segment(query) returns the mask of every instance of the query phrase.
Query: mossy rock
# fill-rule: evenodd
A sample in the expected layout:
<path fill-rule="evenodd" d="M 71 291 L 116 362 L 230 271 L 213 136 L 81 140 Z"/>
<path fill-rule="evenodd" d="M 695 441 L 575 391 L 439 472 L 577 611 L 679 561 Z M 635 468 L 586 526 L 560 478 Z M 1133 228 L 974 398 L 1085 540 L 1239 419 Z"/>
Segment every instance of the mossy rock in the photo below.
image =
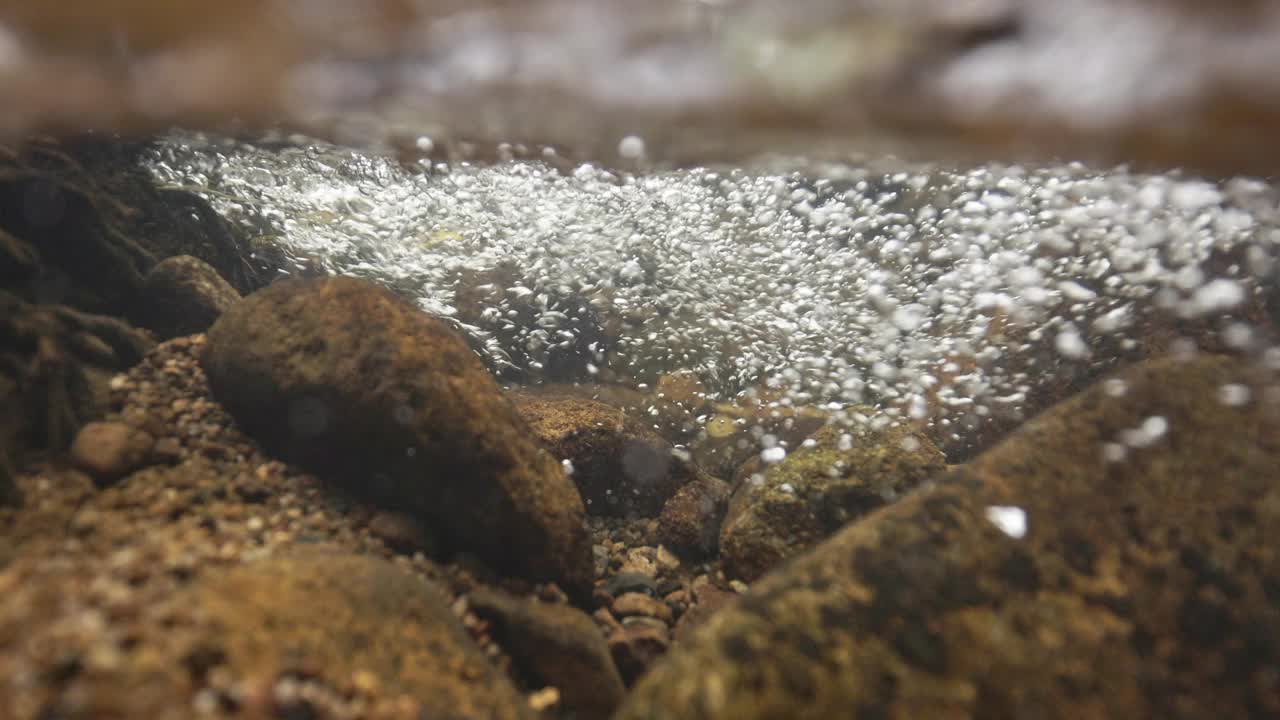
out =
<path fill-rule="evenodd" d="M 742 479 L 730 501 L 720 536 L 721 555 L 727 570 L 736 577 L 753 581 L 773 567 L 815 545 L 851 521 L 895 499 L 944 469 L 943 454 L 919 431 L 909 426 L 876 427 L 875 418 L 848 426 L 832 424 L 820 429 L 775 466 L 761 465 L 760 471 Z"/>

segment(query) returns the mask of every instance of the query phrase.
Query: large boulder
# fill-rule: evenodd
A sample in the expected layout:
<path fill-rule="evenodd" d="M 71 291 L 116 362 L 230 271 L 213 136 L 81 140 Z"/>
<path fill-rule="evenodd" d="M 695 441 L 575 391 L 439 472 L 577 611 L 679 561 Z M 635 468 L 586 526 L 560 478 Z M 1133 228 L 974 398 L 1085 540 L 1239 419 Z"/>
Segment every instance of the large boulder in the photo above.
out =
<path fill-rule="evenodd" d="M 743 478 L 730 501 L 720 534 L 721 554 L 727 573 L 751 582 L 784 560 L 805 551 L 853 520 L 908 492 L 944 469 L 944 456 L 923 433 L 907 425 L 876 427 L 874 418 L 848 425 L 832 424 L 818 431 L 776 465 L 761 465 L 758 472 Z"/>
<path fill-rule="evenodd" d="M 1147 361 L 1116 376 L 1127 392 L 1118 397 L 1097 386 L 1057 406 L 965 467 L 952 470 L 934 484 L 848 527 L 808 554 L 756 584 L 748 594 L 718 615 L 649 674 L 619 711 L 618 720 L 653 718 L 998 717 L 1272 717 L 1280 713 L 1280 607 L 1276 602 L 1280 563 L 1275 541 L 1280 535 L 1280 414 L 1273 380 L 1246 363 L 1206 355 L 1194 361 Z"/>
<path fill-rule="evenodd" d="M 575 593 L 589 592 L 593 569 L 582 501 L 557 459 L 541 447 L 467 344 L 455 331 L 384 289 L 354 278 L 283 281 L 247 297 L 225 313 L 208 332 L 208 344 L 201 360 L 214 395 L 244 429 L 271 452 L 339 482 L 347 490 L 397 511 L 418 515 L 454 549 L 472 552 L 498 567 L 534 580 L 553 580 Z"/>
<path fill-rule="evenodd" d="M 622 410 L 600 402 L 581 398 L 513 394 L 517 409 L 536 435 L 556 458 L 569 461 L 574 481 L 589 513 L 593 515 L 633 517 L 652 517 L 658 514 L 666 501 L 695 474 L 688 460 L 677 457 L 671 444 L 643 425 L 627 416 Z"/>

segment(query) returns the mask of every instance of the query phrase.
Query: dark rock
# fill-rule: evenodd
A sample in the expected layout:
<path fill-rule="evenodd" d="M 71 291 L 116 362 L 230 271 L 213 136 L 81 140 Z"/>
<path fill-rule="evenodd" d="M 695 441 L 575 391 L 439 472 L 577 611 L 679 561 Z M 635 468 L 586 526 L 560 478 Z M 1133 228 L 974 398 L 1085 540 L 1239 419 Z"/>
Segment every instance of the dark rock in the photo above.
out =
<path fill-rule="evenodd" d="M 201 361 L 214 394 L 241 426 L 274 454 L 310 469 L 391 510 L 418 515 L 450 548 L 472 552 L 498 567 L 533 580 L 552 580 L 581 598 L 589 594 L 594 570 L 581 500 L 556 459 L 540 446 L 473 352 L 456 332 L 388 291 L 356 278 L 282 281 L 237 303 L 212 326 Z"/>
<path fill-rule="evenodd" d="M 390 549 L 402 553 L 412 553 L 420 551 L 430 554 L 432 543 L 428 531 L 418 519 L 410 515 L 391 512 L 378 512 L 369 521 L 368 528 L 371 534 L 384 542 Z"/>
<path fill-rule="evenodd" d="M 209 575 L 177 599 L 181 605 L 198 609 L 208 620 L 203 631 L 190 638 L 192 650 L 220 656 L 249 678 L 270 679 L 291 671 L 317 677 L 336 685 L 347 682 L 356 672 L 372 673 L 380 686 L 394 693 L 404 693 L 421 703 L 423 716 L 456 717 L 523 718 L 531 716 L 522 697 L 476 646 L 449 608 L 446 596 L 433 585 L 381 558 L 344 554 L 328 546 L 295 551 Z"/>
<path fill-rule="evenodd" d="M 286 256 L 278 245 L 266 238 L 248 238 L 248 232 L 225 221 L 202 196 L 182 189 L 159 186 L 150 169 L 143 166 L 148 142 L 113 137 L 83 136 L 28 142 L 0 161 L 6 180 L 0 183 L 0 226 L 37 250 L 40 266 L 25 299 L 66 304 L 85 311 L 123 315 L 135 305 L 145 277 L 159 258 L 188 254 L 206 262 L 243 295 L 278 279 L 281 268 L 297 274 L 313 273 L 315 269 Z"/>
<path fill-rule="evenodd" d="M 468 596 L 469 607 L 480 617 L 493 623 L 496 638 L 524 675 L 537 683 L 558 688 L 565 709 L 584 719 L 609 717 L 621 701 L 625 690 L 605 639 L 592 619 L 572 607 L 520 599 L 490 590 L 477 590 Z"/>
<path fill-rule="evenodd" d="M 21 505 L 23 496 L 15 479 L 16 466 L 25 449 L 24 442 L 25 419 L 21 414 L 14 412 L 0 413 L 0 507 Z M 0 375 L 0 402 L 6 407 L 12 407 L 15 403 L 20 407 L 22 402 L 17 385 L 13 379 Z"/>
<path fill-rule="evenodd" d="M 151 254 L 118 229 L 119 210 L 113 199 L 102 193 L 80 186 L 62 166 L 54 170 L 46 160 L 55 155 L 34 148 L 28 148 L 30 157 L 18 162 L 18 167 L 0 177 L 0 228 L 34 247 L 39 258 L 39 268 L 31 284 L 25 285 L 24 299 L 68 305 L 89 313 L 121 314 L 141 287 L 144 271 L 156 261 Z"/>
<path fill-rule="evenodd" d="M 615 575 L 606 582 L 605 589 L 614 597 L 627 593 L 640 593 L 651 596 L 656 595 L 657 591 L 656 580 L 651 576 L 640 573 L 629 573 L 623 572 Z"/>
<path fill-rule="evenodd" d="M 797 555 L 855 519 L 910 490 L 944 469 L 944 458 L 925 435 L 906 426 L 877 430 L 865 425 L 844 426 L 832 424 L 812 435 L 813 445 L 795 448 L 783 461 L 742 482 L 735 491 L 721 529 L 720 548 L 726 571 L 750 582 L 785 559 Z"/>
<path fill-rule="evenodd" d="M 39 256 L 29 244 L 0 229 L 0 287 L 13 288 L 27 288 L 39 271 Z"/>
<path fill-rule="evenodd" d="M 670 632 L 664 623 L 648 618 L 630 618 L 620 628 L 612 632 L 608 640 L 608 646 L 619 671 L 628 687 L 632 686 L 658 658 L 665 654 L 670 646 Z"/>
<path fill-rule="evenodd" d="M 0 419 L 0 495 L 16 500 L 2 480 L 31 450 L 65 450 L 83 424 L 103 412 L 109 375 L 135 365 L 154 343 L 149 336 L 116 319 L 78 312 L 63 306 L 30 304 L 0 289 L 0 407 L 6 408 Z"/>
<path fill-rule="evenodd" d="M 758 583 L 669 656 L 629 696 L 617 718 L 820 718 L 857 714 L 887 717 L 1265 717 L 1280 712 L 1274 679 L 1280 670 L 1280 555 L 1266 539 L 1280 534 L 1280 487 L 1274 482 L 1280 455 L 1280 410 L 1273 399 L 1276 380 L 1248 363 L 1204 355 L 1193 361 L 1146 361 L 1119 374 L 1129 391 L 1111 398 L 1100 385 L 1056 406 L 974 461 L 843 531 Z M 1243 383 L 1254 400 L 1240 407 L 1221 403 L 1220 388 Z M 1104 445 L 1133 439 L 1123 459 L 1105 459 Z"/>
<path fill-rule="evenodd" d="M 651 517 L 657 515 L 665 501 L 693 476 L 691 465 L 676 457 L 670 444 L 619 410 L 606 404 L 578 398 L 555 398 L 514 393 L 516 408 L 554 457 L 572 462 L 572 477 L 583 499 L 587 512 L 594 515 L 633 517 Z"/>
<path fill-rule="evenodd" d="M 614 599 L 611 608 L 613 614 L 620 618 L 639 616 L 655 618 L 667 624 L 671 623 L 673 619 L 671 610 L 663 601 L 644 593 L 630 592 L 621 595 Z"/>
<path fill-rule="evenodd" d="M 186 254 L 165 259 L 152 268 L 145 278 L 139 301 L 133 314 L 137 323 L 148 328 L 164 339 L 204 332 L 229 308 L 241 299 L 239 293 L 209 265 L 199 259 Z"/>
<path fill-rule="evenodd" d="M 697 558 L 713 555 L 718 547 L 720 530 L 728 505 L 731 490 L 727 482 L 700 472 L 695 479 L 682 487 L 664 506 L 659 517 L 658 538 L 661 543 L 682 556 Z"/>
<path fill-rule="evenodd" d="M 79 432 L 70 449 L 70 455 L 73 465 L 94 477 L 101 484 L 111 483 L 140 468 L 147 462 L 155 443 L 154 438 L 145 432 L 120 422 L 97 421 L 86 424 Z"/>

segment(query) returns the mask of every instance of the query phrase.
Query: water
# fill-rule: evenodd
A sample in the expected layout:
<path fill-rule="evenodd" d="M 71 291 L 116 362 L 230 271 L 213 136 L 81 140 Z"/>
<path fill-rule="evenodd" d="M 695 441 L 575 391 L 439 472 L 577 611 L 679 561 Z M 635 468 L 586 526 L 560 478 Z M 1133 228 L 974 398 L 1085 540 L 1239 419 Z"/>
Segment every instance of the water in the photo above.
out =
<path fill-rule="evenodd" d="M 1246 311 L 1271 285 L 1280 239 L 1275 189 L 1245 178 L 1223 182 L 1064 165 L 1034 168 L 991 165 L 959 170 L 906 166 L 900 171 L 811 163 L 800 169 L 702 168 L 636 173 L 583 164 L 564 171 L 538 160 L 479 165 L 423 161 L 411 164 L 315 142 L 280 150 L 184 133 L 156 147 L 149 166 L 162 183 L 199 192 L 234 221 L 267 233 L 293 257 L 396 288 L 430 313 L 452 318 L 477 340 L 490 364 L 524 381 L 600 379 L 650 387 L 663 375 L 689 371 L 719 401 L 769 388 L 781 403 L 839 409 L 872 404 L 888 418 L 926 423 L 944 440 L 960 441 L 951 425 L 975 433 L 990 416 L 1019 416 L 1044 386 L 1134 357 L 1154 325 L 1194 319 L 1229 347 L 1275 356 L 1273 329 L 1252 325 Z"/>
<path fill-rule="evenodd" d="M 1265 3 L 864 2 L 719 0 L 350 3 L 235 0 L 223 4 L 105 0 L 91 10 L 0 3 L 0 393 L 0 712 L 19 720 L 200 717 L 250 720 L 939 718 L 1280 717 L 1280 484 L 1280 189 L 1274 184 L 1277 4 Z"/>

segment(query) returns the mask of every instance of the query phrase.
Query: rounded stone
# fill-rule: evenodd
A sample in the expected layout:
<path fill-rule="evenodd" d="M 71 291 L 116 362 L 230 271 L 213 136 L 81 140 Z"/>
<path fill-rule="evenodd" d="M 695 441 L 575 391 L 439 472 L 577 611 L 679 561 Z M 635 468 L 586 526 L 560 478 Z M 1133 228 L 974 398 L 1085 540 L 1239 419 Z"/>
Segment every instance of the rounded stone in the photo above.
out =
<path fill-rule="evenodd" d="M 151 269 L 145 278 L 136 314 L 138 322 L 164 339 L 204 332 L 228 309 L 241 299 L 239 294 L 212 266 L 194 256 L 180 255 L 164 259 Z"/>
<path fill-rule="evenodd" d="M 588 597 L 594 572 L 581 498 L 556 459 L 541 446 L 462 337 L 450 327 L 379 286 L 349 277 L 282 281 L 249 296 L 226 312 L 211 329 L 201 361 L 213 393 L 243 429 L 276 456 L 296 463 L 387 509 L 421 517 L 446 550 L 472 552 L 497 568 L 533 580 L 552 580 L 580 597 Z"/>
<path fill-rule="evenodd" d="M 678 490 L 674 496 L 668 500 L 659 516 L 658 537 L 663 544 L 679 554 L 690 557 L 704 557 L 714 554 L 718 547 L 720 528 L 727 508 L 730 495 L 730 486 L 722 480 L 700 472 L 698 477 Z"/>
<path fill-rule="evenodd" d="M 94 477 L 100 483 L 113 482 L 142 467 L 147 461 L 155 444 L 153 437 L 146 432 L 121 422 L 95 421 L 87 424 L 79 431 L 70 449 L 70 456 L 73 465 Z"/>

